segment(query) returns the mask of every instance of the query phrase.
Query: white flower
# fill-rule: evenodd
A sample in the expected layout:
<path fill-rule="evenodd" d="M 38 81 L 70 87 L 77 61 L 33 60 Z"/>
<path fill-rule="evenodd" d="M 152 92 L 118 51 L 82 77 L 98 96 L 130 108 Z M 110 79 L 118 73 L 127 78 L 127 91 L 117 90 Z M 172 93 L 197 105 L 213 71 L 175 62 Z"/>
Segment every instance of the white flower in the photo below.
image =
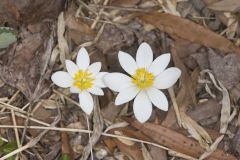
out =
<path fill-rule="evenodd" d="M 114 91 L 119 92 L 116 98 L 115 103 L 116 105 L 120 105 L 134 99 L 133 108 L 134 113 L 136 118 L 142 123 L 148 120 L 151 115 L 152 111 L 152 103 L 158 108 L 167 112 L 168 108 L 168 101 L 166 97 L 163 92 L 158 89 L 166 89 L 174 85 L 180 76 L 181 72 L 179 68 L 173 67 L 166 69 L 170 61 L 170 53 L 164 54 L 156 58 L 153 62 L 153 55 L 151 47 L 146 43 L 142 43 L 139 47 L 137 51 L 136 57 L 136 61 L 128 54 L 121 51 L 118 54 L 119 61 L 121 66 L 130 76 L 120 73 L 110 73 L 104 76 L 104 81 L 107 86 Z"/>
<path fill-rule="evenodd" d="M 79 94 L 79 102 L 81 107 L 83 111 L 89 114 L 92 112 L 93 108 L 93 99 L 91 95 L 91 94 L 98 95 L 104 95 L 102 88 L 106 87 L 102 80 L 103 76 L 107 73 L 105 72 L 100 72 L 101 66 L 101 62 L 97 62 L 93 63 L 90 66 L 90 59 L 88 53 L 85 48 L 81 48 L 78 53 L 76 61 L 76 64 L 73 62 L 69 60 L 65 60 L 67 72 L 62 71 L 58 71 L 53 74 L 51 78 L 54 83 L 58 86 L 63 88 L 67 88 L 70 87 L 70 92 Z"/>

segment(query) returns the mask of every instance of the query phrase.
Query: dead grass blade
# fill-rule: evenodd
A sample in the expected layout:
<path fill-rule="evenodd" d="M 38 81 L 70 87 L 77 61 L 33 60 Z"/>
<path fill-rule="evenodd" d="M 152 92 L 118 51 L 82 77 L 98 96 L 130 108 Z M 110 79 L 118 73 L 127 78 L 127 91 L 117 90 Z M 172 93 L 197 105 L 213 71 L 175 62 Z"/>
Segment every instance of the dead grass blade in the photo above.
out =
<path fill-rule="evenodd" d="M 224 135 L 222 135 L 215 140 L 215 141 L 210 147 L 207 151 L 200 156 L 199 160 L 202 160 L 206 158 L 212 154 L 217 148 L 218 144 L 221 142 L 224 137 Z"/>
<path fill-rule="evenodd" d="M 162 31 L 166 32 L 174 38 L 174 37 L 178 37 L 185 40 L 192 42 L 201 44 L 207 47 L 215 48 L 227 53 L 230 52 L 234 52 L 240 54 L 240 49 L 236 46 L 230 41 L 222 36 L 207 29 L 202 26 L 180 17 L 169 14 L 163 13 L 154 12 L 152 13 L 146 14 L 142 16 L 140 16 L 140 19 L 155 26 L 161 30 Z"/>
<path fill-rule="evenodd" d="M 100 137 L 103 129 L 103 120 L 101 115 L 100 108 L 99 104 L 98 99 L 97 97 L 94 97 L 94 101 L 95 107 L 94 105 L 93 122 L 93 131 L 92 136 L 89 140 L 89 141 L 88 145 L 84 147 L 82 155 L 81 160 L 87 160 L 88 157 L 92 150 L 92 147 L 96 144 Z"/>
<path fill-rule="evenodd" d="M 20 148 L 19 148 L 4 156 L 0 158 L 0 160 L 4 160 L 21 152 L 36 145 L 41 139 L 48 131 L 47 129 L 43 131 L 38 135 L 38 136 L 33 139 L 32 139 L 25 145 Z M 54 127 L 59 122 L 61 118 L 60 113 L 55 119 L 53 123 L 49 126 Z M 25 129 L 25 126 L 24 127 Z"/>

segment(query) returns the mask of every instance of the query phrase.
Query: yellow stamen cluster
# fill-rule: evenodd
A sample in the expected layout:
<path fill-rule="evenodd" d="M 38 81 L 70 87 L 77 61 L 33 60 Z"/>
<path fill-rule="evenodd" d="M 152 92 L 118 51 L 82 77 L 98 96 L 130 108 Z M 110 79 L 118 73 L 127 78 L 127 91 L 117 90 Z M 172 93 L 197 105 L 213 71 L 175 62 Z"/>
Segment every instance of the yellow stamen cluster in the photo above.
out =
<path fill-rule="evenodd" d="M 88 72 L 88 70 L 84 71 L 80 69 L 74 76 L 74 84 L 72 84 L 81 90 L 81 91 L 91 88 L 93 85 L 94 78 L 93 78 L 91 73 Z"/>
<path fill-rule="evenodd" d="M 137 68 L 135 75 L 132 75 L 132 79 L 133 77 L 132 83 L 133 83 L 140 89 L 142 89 L 147 88 L 152 86 L 154 81 L 154 75 L 146 70 L 145 68 L 139 68 L 138 70 Z"/>

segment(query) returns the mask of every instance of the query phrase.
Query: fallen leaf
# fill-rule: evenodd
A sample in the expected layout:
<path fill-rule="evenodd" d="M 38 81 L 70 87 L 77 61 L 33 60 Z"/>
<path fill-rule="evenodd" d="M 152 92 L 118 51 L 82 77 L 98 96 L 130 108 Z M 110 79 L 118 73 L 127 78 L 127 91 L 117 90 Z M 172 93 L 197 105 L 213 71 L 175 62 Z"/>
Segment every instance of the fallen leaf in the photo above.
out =
<path fill-rule="evenodd" d="M 142 124 L 136 121 L 129 118 L 128 120 L 125 118 L 132 126 L 138 129 L 143 133 L 149 137 L 154 141 L 159 144 L 167 147 L 173 150 L 193 157 L 198 158 L 200 155 L 206 151 L 200 146 L 198 142 L 179 133 L 168 128 L 162 126 L 149 123 L 146 123 Z M 228 153 L 225 153 L 223 150 L 217 149 L 209 156 L 209 160 L 220 160 L 218 159 L 225 160 L 236 160 L 237 158 L 232 155 Z"/>
<path fill-rule="evenodd" d="M 235 12 L 239 11 L 240 7 L 240 1 L 238 0 L 222 0 L 211 4 L 207 6 L 208 8 L 216 11 L 231 12 Z"/>
<path fill-rule="evenodd" d="M 130 146 L 132 146 L 136 143 L 130 140 L 119 138 L 117 138 L 120 142 L 124 144 Z M 120 136 L 125 136 L 122 132 L 118 131 L 114 131 L 114 134 Z"/>
<path fill-rule="evenodd" d="M 66 64 L 65 63 L 66 58 L 69 58 L 69 49 L 68 44 L 64 36 L 65 31 L 65 27 L 64 14 L 65 13 L 61 12 L 58 17 L 57 30 L 58 43 L 58 47 L 60 50 L 60 60 L 62 64 Z"/>
<path fill-rule="evenodd" d="M 8 84 L 14 87 L 19 89 L 30 101 L 37 101 L 38 98 L 48 90 L 48 83 L 43 80 L 48 79 L 49 75 L 45 74 L 47 70 L 46 66 L 48 64 L 54 42 L 52 32 L 48 25 L 40 22 L 42 31 L 39 33 L 31 33 L 27 32 L 27 34 L 22 36 L 22 43 L 20 43 L 16 46 L 13 46 L 9 52 L 3 57 L 4 61 L 3 65 L 0 66 L 0 75 L 3 81 Z"/>
<path fill-rule="evenodd" d="M 145 160 L 153 160 L 149 152 L 143 143 L 142 144 L 142 152 L 144 159 Z"/>
<path fill-rule="evenodd" d="M 209 143 L 212 143 L 212 140 L 208 133 L 205 130 L 205 129 L 198 124 L 183 112 L 180 112 L 180 113 L 182 120 L 182 125 L 185 129 L 189 130 L 188 131 L 194 139 L 198 140 L 199 144 L 206 149 L 210 148 L 209 147 Z"/>
<path fill-rule="evenodd" d="M 121 152 L 122 152 L 130 156 L 135 160 L 144 160 L 142 154 L 141 149 L 136 145 L 130 145 L 132 146 L 127 145 L 116 139 L 114 139 L 114 140 L 117 145 L 117 146 Z"/>
<path fill-rule="evenodd" d="M 222 102 L 221 114 L 220 121 L 220 133 L 221 133 L 225 134 L 227 130 L 228 126 L 228 125 L 230 122 L 230 118 L 231 106 L 230 99 L 228 91 L 220 81 L 215 79 L 214 75 L 208 70 L 203 70 L 202 73 L 207 73 L 214 85 L 221 93 L 222 91 L 222 97 L 223 95 Z"/>
<path fill-rule="evenodd" d="M 193 109 L 188 111 L 187 113 L 191 118 L 197 122 L 202 123 L 200 122 L 210 118 L 215 116 L 219 116 L 221 112 L 221 106 L 219 102 L 215 100 L 208 100 L 208 101 L 201 103 L 197 104 Z"/>
<path fill-rule="evenodd" d="M 227 53 L 230 52 L 234 52 L 240 54 L 240 49 L 236 46 L 230 41 L 222 36 L 207 29 L 202 26 L 183 18 L 176 16 L 170 14 L 153 12 L 154 13 L 149 13 L 140 17 L 142 20 L 155 26 L 161 30 L 161 31 L 166 32 L 171 36 L 174 38 L 175 36 L 182 39 L 192 42 L 201 44 L 207 47 L 215 48 Z"/>
<path fill-rule="evenodd" d="M 210 65 L 210 69 L 212 69 L 214 74 L 218 80 L 220 80 L 227 89 L 230 89 L 240 81 L 240 56 L 235 54 L 229 54 L 223 57 L 224 56 L 219 55 L 212 50 L 210 50 L 208 56 L 208 60 Z"/>

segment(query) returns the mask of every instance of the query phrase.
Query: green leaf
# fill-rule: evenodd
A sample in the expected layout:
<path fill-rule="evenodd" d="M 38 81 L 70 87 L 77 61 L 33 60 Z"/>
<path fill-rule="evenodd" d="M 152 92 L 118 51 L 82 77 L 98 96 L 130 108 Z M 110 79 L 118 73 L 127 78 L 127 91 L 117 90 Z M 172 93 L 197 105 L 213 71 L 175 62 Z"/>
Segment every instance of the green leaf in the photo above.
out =
<path fill-rule="evenodd" d="M 71 160 L 71 157 L 67 154 L 63 154 L 62 159 L 63 160 Z"/>
<path fill-rule="evenodd" d="M 0 145 L 1 147 L 4 143 L 4 142 L 0 137 Z"/>
<path fill-rule="evenodd" d="M 7 48 L 10 44 L 14 43 L 17 39 L 17 37 L 15 32 L 12 28 L 6 27 L 0 27 L 0 49 L 5 48 Z"/>
<path fill-rule="evenodd" d="M 3 146 L 3 152 L 7 154 L 17 149 L 17 143 L 16 142 L 13 142 L 9 143 Z"/>

